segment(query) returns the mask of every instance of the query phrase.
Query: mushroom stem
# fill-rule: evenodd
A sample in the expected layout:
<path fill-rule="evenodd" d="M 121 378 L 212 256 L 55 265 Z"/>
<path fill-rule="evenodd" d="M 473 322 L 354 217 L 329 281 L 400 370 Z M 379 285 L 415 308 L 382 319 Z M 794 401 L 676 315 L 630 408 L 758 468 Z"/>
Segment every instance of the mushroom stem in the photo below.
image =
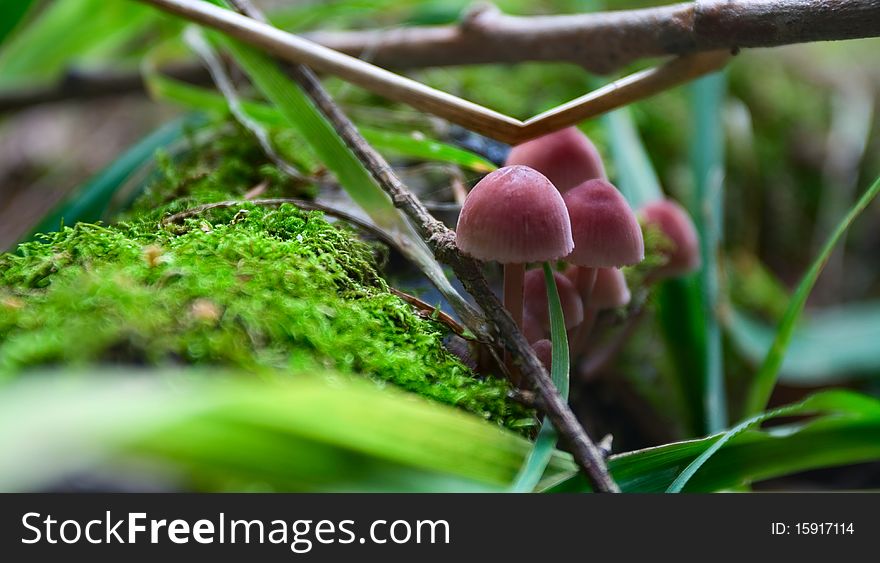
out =
<path fill-rule="evenodd" d="M 503 295 L 503 305 L 508 311 L 518 327 L 522 329 L 523 323 L 523 300 L 525 269 L 525 264 L 521 263 L 504 264 Z"/>
<path fill-rule="evenodd" d="M 584 319 L 580 325 L 576 328 L 570 348 L 570 352 L 572 359 L 578 356 L 585 346 L 595 320 L 596 312 L 590 305 L 590 296 L 596 281 L 598 270 L 594 268 L 580 266 L 578 269 L 575 284 L 580 293 L 584 308 Z"/>
<path fill-rule="evenodd" d="M 504 265 L 503 288 L 503 304 L 520 330 L 523 330 L 523 303 L 525 268 L 525 263 L 509 263 Z M 509 352 L 505 351 L 504 356 L 504 361 L 510 375 L 513 383 L 518 386 L 520 377 L 515 367 Z"/>
<path fill-rule="evenodd" d="M 584 318 L 581 324 L 575 330 L 570 349 L 570 356 L 573 360 L 585 350 L 591 333 L 596 321 L 599 310 L 593 307 L 587 307 L 584 311 Z"/>

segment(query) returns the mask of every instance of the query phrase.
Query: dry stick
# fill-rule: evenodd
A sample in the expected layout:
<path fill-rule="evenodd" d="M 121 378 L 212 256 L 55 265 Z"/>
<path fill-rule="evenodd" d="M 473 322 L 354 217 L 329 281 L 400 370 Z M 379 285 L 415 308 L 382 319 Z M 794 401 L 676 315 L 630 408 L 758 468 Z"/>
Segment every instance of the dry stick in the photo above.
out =
<path fill-rule="evenodd" d="M 389 287 L 389 291 L 396 296 L 400 298 L 417 310 L 420 315 L 430 320 L 434 320 L 443 324 L 458 336 L 468 340 L 474 339 L 469 334 L 467 329 L 446 313 L 440 309 L 410 294 L 404 292 L 393 287 Z"/>
<path fill-rule="evenodd" d="M 276 28 L 268 24 L 199 0 L 139 0 L 166 11 L 215 29 L 287 61 L 308 66 L 337 76 L 387 98 L 446 119 L 461 126 L 498 140 L 514 144 L 623 106 L 720 68 L 729 56 L 723 52 L 702 53 L 683 57 L 652 70 L 637 73 L 551 111 L 534 117 L 524 122 L 426 85 Z"/>
<path fill-rule="evenodd" d="M 366 142 L 348 118 L 337 106 L 309 68 L 303 65 L 294 65 L 291 70 L 294 79 L 333 125 L 336 131 L 392 200 L 395 206 L 406 214 L 439 260 L 449 265 L 490 321 L 497 329 L 506 350 L 512 354 L 514 364 L 525 379 L 534 386 L 539 396 L 542 408 L 553 423 L 562 439 L 569 445 L 574 460 L 583 471 L 596 492 L 620 492 L 619 488 L 610 475 L 601 451 L 590 439 L 565 401 L 558 392 L 543 366 L 511 317 L 503 307 L 489 286 L 477 261 L 460 253 L 455 244 L 455 233 L 433 217 L 414 194 L 410 192 L 396 176 L 387 161 Z M 248 13 L 262 19 L 262 14 L 248 9 Z M 241 10 L 242 0 L 232 0 Z"/>
<path fill-rule="evenodd" d="M 641 58 L 687 54 L 709 50 L 775 46 L 805 42 L 862 38 L 880 35 L 880 0 L 829 1 L 825 0 L 707 0 L 641 9 L 549 16 L 512 16 L 503 14 L 491 5 L 471 10 L 459 25 L 410 27 L 377 31 L 316 32 L 307 36 L 314 41 L 356 56 L 370 46 L 370 58 L 376 65 L 399 68 L 536 61 L 571 62 L 599 74 L 609 73 Z"/>

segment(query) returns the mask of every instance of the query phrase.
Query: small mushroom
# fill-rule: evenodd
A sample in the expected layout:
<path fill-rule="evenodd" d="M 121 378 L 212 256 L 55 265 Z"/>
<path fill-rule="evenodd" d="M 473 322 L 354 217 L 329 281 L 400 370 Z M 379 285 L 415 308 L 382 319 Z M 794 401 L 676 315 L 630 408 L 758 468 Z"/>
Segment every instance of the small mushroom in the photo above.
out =
<path fill-rule="evenodd" d="M 628 304 L 631 299 L 631 294 L 622 271 L 616 268 L 598 268 L 597 274 L 593 289 L 590 295 L 590 307 L 596 310 L 612 309 L 622 307 Z"/>
<path fill-rule="evenodd" d="M 701 263 L 699 239 L 694 225 L 688 213 L 677 203 L 668 199 L 663 199 L 646 205 L 638 212 L 647 227 L 655 226 L 668 240 L 671 247 L 662 251 L 666 259 L 665 264 L 656 268 L 651 275 L 653 279 L 658 279 L 683 276 L 699 269 Z"/>
<path fill-rule="evenodd" d="M 483 261 L 495 261 L 504 265 L 504 305 L 520 328 L 523 324 L 523 287 L 526 263 L 553 261 L 568 255 L 573 247 L 569 217 L 562 197 L 553 185 L 544 175 L 526 166 L 508 166 L 488 174 L 471 190 L 463 204 L 456 231 L 456 244 L 463 253 Z"/>
<path fill-rule="evenodd" d="M 546 339 L 542 339 L 533 343 L 532 347 L 537 357 L 548 372 L 551 370 L 552 360 L 552 344 L 550 340 Z"/>
<path fill-rule="evenodd" d="M 596 273 L 596 278 L 583 314 L 583 321 L 577 334 L 572 336 L 573 341 L 572 352 L 573 356 L 581 351 L 590 333 L 600 311 L 622 307 L 628 304 L 631 299 L 631 294 L 622 271 L 616 268 L 597 268 Z M 570 266 L 566 271 L 565 275 L 570 279 L 578 276 L 578 267 Z"/>
<path fill-rule="evenodd" d="M 606 175 L 601 158 L 596 148 L 586 135 L 575 127 L 569 127 L 528 141 L 514 147 L 510 152 L 506 161 L 506 165 L 527 165 L 543 173 L 563 193 L 590 179 L 605 179 Z"/>
<path fill-rule="evenodd" d="M 639 263 L 644 257 L 644 243 L 641 229 L 635 214 L 619 191 L 608 181 L 596 179 L 587 181 L 564 194 L 564 199 L 569 211 L 575 248 L 566 259 L 569 263 L 578 266 L 577 274 L 572 276 L 586 308 L 590 307 L 590 297 L 596 280 L 597 268 L 615 268 Z M 573 353 L 583 348 L 590 329 L 582 325 L 573 338 Z"/>
<path fill-rule="evenodd" d="M 543 270 L 536 269 L 526 272 L 524 286 L 525 311 L 540 323 L 542 331 L 550 331 L 550 320 L 546 282 Z M 566 329 L 574 328 L 583 321 L 584 309 L 583 303 L 573 283 L 562 273 L 554 272 L 554 277 L 561 304 Z"/>
<path fill-rule="evenodd" d="M 526 339 L 530 344 L 545 337 L 545 330 L 541 322 L 536 319 L 529 311 L 527 307 L 524 309 L 522 332 Z"/>

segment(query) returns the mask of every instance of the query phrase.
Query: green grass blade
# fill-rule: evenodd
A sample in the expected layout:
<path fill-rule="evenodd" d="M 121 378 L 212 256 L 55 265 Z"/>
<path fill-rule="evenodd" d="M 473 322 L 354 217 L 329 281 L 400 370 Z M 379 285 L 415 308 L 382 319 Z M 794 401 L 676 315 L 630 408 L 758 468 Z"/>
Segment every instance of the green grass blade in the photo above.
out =
<path fill-rule="evenodd" d="M 525 439 L 464 412 L 388 387 L 381 388 L 366 380 L 329 373 L 316 375 L 265 374 L 261 377 L 192 370 L 171 370 L 136 373 L 90 369 L 86 372 L 31 374 L 0 386 L 0 490 L 30 490 L 75 472 L 97 467 L 114 468 L 113 461 L 132 457 L 171 467 L 199 483 L 217 482 L 240 489 L 262 484 L 277 490 L 310 490 L 391 488 L 395 490 L 499 490 L 512 480 L 530 444 Z M 559 456 L 555 468 L 570 466 Z"/>
<path fill-rule="evenodd" d="M 606 114 L 602 119 L 608 135 L 615 173 L 615 183 L 634 209 L 638 209 L 649 203 L 663 198 L 664 196 L 659 180 L 645 148 L 638 134 L 629 109 L 625 108 Z"/>
<path fill-rule="evenodd" d="M 727 427 L 727 407 L 725 386 L 722 335 L 718 314 L 720 298 L 718 254 L 723 234 L 724 200 L 723 184 L 724 170 L 724 140 L 722 124 L 722 106 L 726 90 L 726 79 L 723 72 L 699 79 L 691 87 L 694 99 L 693 110 L 695 128 L 692 147 L 692 166 L 695 184 L 695 198 L 689 208 L 700 238 L 702 267 L 697 276 L 699 286 L 705 333 L 705 351 L 703 373 L 705 380 L 703 395 L 706 431 L 712 433 Z"/>
<path fill-rule="evenodd" d="M 551 378 L 563 398 L 567 400 L 569 393 L 569 350 L 561 303 L 553 274 L 549 264 L 543 263 L 545 285 L 547 289 L 551 328 L 552 357 Z M 538 484 L 551 460 L 558 437 L 550 421 L 545 418 L 534 445 L 512 487 L 512 492 L 532 492 Z"/>
<path fill-rule="evenodd" d="M 370 144 L 383 153 L 451 164 L 455 164 L 478 173 L 487 173 L 497 168 L 494 164 L 474 153 L 430 138 L 414 136 L 394 131 L 369 128 L 360 128 L 361 133 Z M 148 69 L 145 78 L 152 95 L 157 99 L 165 100 L 192 109 L 197 109 L 226 116 L 230 112 L 224 98 L 213 91 L 174 80 L 158 74 L 154 69 Z M 251 118 L 269 126 L 282 126 L 288 124 L 281 112 L 266 104 L 242 99 L 241 104 L 244 110 Z"/>
<path fill-rule="evenodd" d="M 781 321 L 770 349 L 750 389 L 746 404 L 746 415 L 753 414 L 766 406 L 777 380 L 787 349 L 795 330 L 797 322 L 803 310 L 810 293 L 833 250 L 851 224 L 880 192 L 880 177 L 878 177 L 845 216 L 829 238 L 796 289 Z"/>
<path fill-rule="evenodd" d="M 365 128 L 361 128 L 361 133 L 368 142 L 380 151 L 407 157 L 418 158 L 423 160 L 443 162 L 458 165 L 478 173 L 487 173 L 497 169 L 494 164 L 480 156 L 469 151 L 428 138 L 416 138 L 411 135 L 394 131 Z"/>
<path fill-rule="evenodd" d="M 55 0 L 29 24 L 3 45 L 0 55 L 0 83 L 6 85 L 55 79 L 74 63 L 81 64 L 111 59 L 136 37 L 162 18 L 156 11 L 135 2 L 107 2 L 103 0 Z M 6 0 L 4 4 L 15 3 L 20 0 Z"/>
<path fill-rule="evenodd" d="M 182 137 L 187 129 L 198 125 L 203 119 L 197 115 L 189 115 L 175 120 L 164 125 L 134 145 L 75 192 L 74 196 L 60 205 L 46 216 L 35 229 L 33 233 L 56 231 L 63 225 L 71 225 L 77 222 L 93 222 L 101 220 L 104 216 L 112 199 L 121 186 L 140 168 L 152 162 L 154 155 L 159 148 L 166 147 Z"/>
<path fill-rule="evenodd" d="M 685 468 L 667 489 L 666 493 L 680 493 L 686 484 L 707 461 L 734 437 L 753 426 L 775 417 L 799 413 L 802 405 L 795 405 L 778 409 L 752 417 L 736 425 L 724 433 Z"/>
<path fill-rule="evenodd" d="M 7 1 L 0 4 L 0 46 L 4 43 L 7 38 L 25 18 L 33 4 L 33 0 L 17 0 L 15 1 Z"/>

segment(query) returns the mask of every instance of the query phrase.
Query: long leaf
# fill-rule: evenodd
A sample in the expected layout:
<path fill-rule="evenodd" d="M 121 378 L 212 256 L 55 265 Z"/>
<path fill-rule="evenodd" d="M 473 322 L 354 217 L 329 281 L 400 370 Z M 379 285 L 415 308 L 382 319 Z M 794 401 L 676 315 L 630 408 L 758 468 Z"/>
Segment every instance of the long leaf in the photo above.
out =
<path fill-rule="evenodd" d="M 5 43 L 0 51 L 0 83 L 9 84 L 57 79 L 63 71 L 73 65 L 107 60 L 120 52 L 127 43 L 164 17 L 153 10 L 133 2 L 107 2 L 103 0 L 55 0 L 26 27 Z M 3 4 L 15 4 L 21 0 L 5 0 Z"/>
<path fill-rule="evenodd" d="M 201 481 L 231 480 L 240 488 L 263 482 L 282 490 L 350 489 L 451 487 L 455 490 L 498 490 L 512 480 L 528 447 L 528 441 L 469 414 L 390 388 L 380 388 L 364 380 L 330 374 L 298 376 L 266 374 L 262 380 L 253 374 L 232 377 L 227 374 L 192 371 L 146 372 L 140 375 L 121 372 L 90 373 L 29 374 L 0 388 L 0 491 L 28 490 L 47 485 L 73 472 L 112 467 L 115 459 L 140 458 L 172 466 Z M 556 468 L 570 467 L 563 456 L 557 456 Z M 388 479 L 406 474 L 407 480 Z"/>
<path fill-rule="evenodd" d="M 365 139 L 378 150 L 391 154 L 459 165 L 475 172 L 486 173 L 496 169 L 495 165 L 477 154 L 437 140 L 422 136 L 415 136 L 394 131 L 362 127 L 360 130 Z M 223 115 L 229 114 L 229 108 L 222 96 L 210 90 L 180 82 L 158 74 L 154 71 L 148 71 L 146 80 L 152 94 L 155 98 L 169 101 L 190 109 L 197 109 Z M 287 121 L 277 109 L 266 104 L 242 99 L 241 106 L 251 118 L 269 126 L 287 125 Z"/>
<path fill-rule="evenodd" d="M 805 306 L 807 299 L 831 253 L 848 228 L 877 195 L 880 191 L 880 177 L 878 177 L 845 216 L 827 241 L 796 289 L 777 330 L 773 343 L 750 389 L 746 404 L 746 414 L 753 414 L 764 408 L 768 401 L 775 385 L 789 344 L 796 328 L 796 324 Z"/>
<path fill-rule="evenodd" d="M 563 312 L 554 276 L 549 264 L 543 263 L 551 327 L 551 378 L 563 399 L 567 400 L 569 393 L 569 350 Z M 528 457 L 512 488 L 512 492 L 532 492 L 538 484 L 551 460 L 558 437 L 551 422 L 545 418 L 540 429 L 533 448 Z"/>
<path fill-rule="evenodd" d="M 724 170 L 724 142 L 721 109 L 726 90 L 726 80 L 723 72 L 699 79 L 691 87 L 694 99 L 692 112 L 695 128 L 692 145 L 692 164 L 695 186 L 695 196 L 689 208 L 699 235 L 702 267 L 697 276 L 700 291 L 701 305 L 705 335 L 704 343 L 705 347 L 703 374 L 703 395 L 705 426 L 706 432 L 716 432 L 727 426 L 727 412 L 721 327 L 718 317 L 720 298 L 718 254 L 723 234 L 724 200 L 723 184 Z"/>
<path fill-rule="evenodd" d="M 629 109 L 625 108 L 608 113 L 601 118 L 608 133 L 612 158 L 615 165 L 615 183 L 634 209 L 638 209 L 651 202 L 662 199 L 664 195 L 659 180 L 645 148 L 640 139 Z"/>
<path fill-rule="evenodd" d="M 48 486 L 73 473 L 114 471 L 118 477 L 130 474 L 119 463 L 141 460 L 135 467 L 157 467 L 165 474 L 181 476 L 205 490 L 244 490 L 259 484 L 272 490 L 323 490 L 500 491 L 512 481 L 531 446 L 526 440 L 463 412 L 388 388 L 380 389 L 365 381 L 329 374 L 309 377 L 286 374 L 242 375 L 173 370 L 140 373 L 105 372 L 92 368 L 85 372 L 27 374 L 0 387 L 0 491 L 25 491 Z M 695 473 L 684 489 L 688 491 L 718 491 L 759 480 L 811 469 L 880 459 L 880 401 L 857 394 L 839 391 L 820 394 L 810 402 L 819 416 L 807 422 L 763 431 L 747 430 L 732 438 Z M 714 436 L 612 456 L 609 464 L 616 481 L 628 492 L 663 492 L 683 470 L 720 438 Z M 542 486 L 561 491 L 589 491 L 589 487 L 567 454 L 556 452 Z"/>
<path fill-rule="evenodd" d="M 25 18 L 33 4 L 33 0 L 4 1 L 0 6 L 0 45 L 2 45 L 7 38 Z"/>

